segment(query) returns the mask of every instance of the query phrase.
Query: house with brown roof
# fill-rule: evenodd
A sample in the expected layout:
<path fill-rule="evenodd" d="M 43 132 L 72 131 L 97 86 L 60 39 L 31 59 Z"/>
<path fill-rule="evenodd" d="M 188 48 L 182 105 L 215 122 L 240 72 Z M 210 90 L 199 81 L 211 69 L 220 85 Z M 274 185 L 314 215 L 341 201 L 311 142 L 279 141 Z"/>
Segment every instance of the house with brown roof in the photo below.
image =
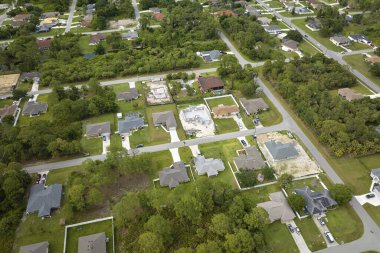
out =
<path fill-rule="evenodd" d="M 1 123 L 3 118 L 6 116 L 11 116 L 15 117 L 17 110 L 18 106 L 14 104 L 13 105 L 9 105 L 5 106 L 2 108 L 0 108 L 0 123 Z"/>
<path fill-rule="evenodd" d="M 249 99 L 241 98 L 240 101 L 240 103 L 247 114 L 247 115 L 254 114 L 258 113 L 258 112 L 267 110 L 270 108 L 262 98 L 253 99 Z"/>
<path fill-rule="evenodd" d="M 224 105 L 222 104 L 212 108 L 212 112 L 215 118 L 228 118 L 233 116 L 239 113 L 239 109 L 237 105 Z"/>
<path fill-rule="evenodd" d="M 165 14 L 161 13 L 153 13 L 152 17 L 156 20 L 158 21 L 162 21 L 165 17 Z"/>
<path fill-rule="evenodd" d="M 61 14 L 58 12 L 46 12 L 40 15 L 42 16 L 40 17 L 41 19 L 52 18 L 59 18 L 57 17 Z"/>
<path fill-rule="evenodd" d="M 281 45 L 281 49 L 284 51 L 289 52 L 298 52 L 300 51 L 298 45 L 299 47 L 299 42 L 289 39 L 284 39 Z"/>
<path fill-rule="evenodd" d="M 29 22 L 30 18 L 31 18 L 31 14 L 19 14 L 13 17 L 13 21 L 20 22 Z"/>
<path fill-rule="evenodd" d="M 107 37 L 103 34 L 101 33 L 98 33 L 90 35 L 89 44 L 90 45 L 96 45 L 105 40 L 106 38 Z"/>
<path fill-rule="evenodd" d="M 224 84 L 222 80 L 218 77 L 213 76 L 209 76 L 205 77 L 199 76 L 198 79 L 198 83 L 200 84 L 200 88 L 202 92 L 207 92 L 210 90 L 223 90 L 224 88 Z"/>
<path fill-rule="evenodd" d="M 226 10 L 221 10 L 214 13 L 215 15 L 220 16 L 237 16 L 239 15 L 232 10 L 228 10 L 230 9 Z"/>
<path fill-rule="evenodd" d="M 51 39 L 40 39 L 42 40 L 37 39 L 36 41 L 38 49 L 41 50 L 49 50 L 51 46 Z"/>
<path fill-rule="evenodd" d="M 338 92 L 339 96 L 350 102 L 355 100 L 362 99 L 364 96 L 362 94 L 358 93 L 355 91 L 349 88 L 342 88 L 338 90 Z"/>

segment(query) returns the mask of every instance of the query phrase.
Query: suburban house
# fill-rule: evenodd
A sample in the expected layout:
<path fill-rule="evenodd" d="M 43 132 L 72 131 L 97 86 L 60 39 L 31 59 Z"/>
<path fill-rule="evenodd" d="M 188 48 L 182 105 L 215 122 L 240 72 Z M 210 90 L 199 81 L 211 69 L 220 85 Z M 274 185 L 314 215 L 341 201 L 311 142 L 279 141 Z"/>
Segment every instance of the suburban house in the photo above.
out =
<path fill-rule="evenodd" d="M 160 21 L 161 21 L 165 18 L 165 14 L 158 12 L 160 13 L 154 13 L 152 16 L 155 20 Z"/>
<path fill-rule="evenodd" d="M 13 17 L 13 21 L 18 22 L 28 22 L 30 20 L 31 16 L 31 14 L 19 14 Z"/>
<path fill-rule="evenodd" d="M 352 34 L 354 35 L 349 35 L 348 38 L 353 41 L 356 42 L 366 44 L 371 44 L 372 42 L 368 37 L 362 34 Z"/>
<path fill-rule="evenodd" d="M 130 88 L 128 91 L 119 93 L 117 94 L 117 98 L 118 100 L 131 101 L 138 98 L 140 95 L 137 89 L 135 88 Z"/>
<path fill-rule="evenodd" d="M 60 208 L 61 204 L 62 188 L 62 184 L 54 184 L 49 186 L 45 188 L 44 184 L 34 184 L 31 188 L 27 206 L 26 213 L 28 214 L 37 212 L 38 217 L 43 217 L 50 216 L 52 210 Z"/>
<path fill-rule="evenodd" d="M 93 15 L 89 14 L 91 15 L 85 15 L 82 21 L 81 22 L 81 26 L 84 27 L 89 27 L 91 26 L 92 18 L 93 20 Z"/>
<path fill-rule="evenodd" d="M 175 118 L 173 111 L 164 111 L 166 112 L 162 112 L 154 113 L 152 114 L 154 126 L 161 126 L 165 127 L 165 129 L 169 131 L 171 130 L 175 130 L 177 127 L 176 119 Z"/>
<path fill-rule="evenodd" d="M 315 18 L 311 19 L 307 22 L 306 27 L 313 31 L 318 31 L 321 27 L 322 26 L 319 20 Z"/>
<path fill-rule="evenodd" d="M 206 92 L 210 90 L 222 90 L 224 89 L 224 85 L 222 80 L 218 77 L 213 76 L 209 76 L 205 77 L 199 76 L 198 79 L 198 83 L 200 84 L 200 88 L 202 92 Z"/>
<path fill-rule="evenodd" d="M 38 72 L 22 72 L 19 79 L 20 81 L 33 80 L 35 78 L 40 78 L 40 73 Z"/>
<path fill-rule="evenodd" d="M 111 127 L 110 122 L 102 122 L 104 123 L 100 123 L 90 124 L 86 126 L 86 131 L 85 136 L 89 137 L 93 137 L 108 136 L 111 134 Z"/>
<path fill-rule="evenodd" d="M 355 100 L 362 99 L 364 96 L 362 94 L 358 93 L 355 91 L 349 88 L 340 88 L 342 89 L 338 89 L 338 95 L 346 100 L 350 102 Z"/>
<path fill-rule="evenodd" d="M 48 104 L 34 101 L 29 101 L 25 103 L 22 113 L 24 116 L 28 115 L 31 117 L 35 116 L 39 116 L 42 113 L 46 113 L 48 108 Z"/>
<path fill-rule="evenodd" d="M 260 17 L 256 19 L 263 25 L 269 25 L 270 24 L 272 20 L 266 17 Z"/>
<path fill-rule="evenodd" d="M 49 251 L 49 243 L 46 241 L 42 242 L 29 245 L 23 246 L 20 247 L 19 252 L 20 253 L 48 253 Z"/>
<path fill-rule="evenodd" d="M 279 26 L 273 25 L 265 25 L 267 26 L 263 26 L 264 30 L 270 34 L 273 35 L 277 35 L 282 33 L 281 28 Z"/>
<path fill-rule="evenodd" d="M 315 0 L 309 0 L 307 1 L 310 5 L 311 7 L 312 5 L 312 8 L 316 9 L 316 10 L 320 8 L 321 4 L 319 1 Z"/>
<path fill-rule="evenodd" d="M 0 97 L 2 98 L 6 98 L 12 96 L 12 91 L 16 88 L 20 75 L 21 74 L 11 74 L 7 75 L 0 75 Z"/>
<path fill-rule="evenodd" d="M 283 1 L 283 3 L 286 9 L 291 12 L 295 6 L 295 2 L 291 1 Z"/>
<path fill-rule="evenodd" d="M 217 176 L 219 171 L 224 171 L 225 167 L 223 162 L 221 159 L 207 158 L 207 159 L 203 156 L 201 155 L 196 156 L 193 161 L 195 165 L 195 169 L 198 174 L 198 175 L 202 175 L 207 174 L 208 177 L 213 176 Z"/>
<path fill-rule="evenodd" d="M 289 205 L 284 194 L 281 191 L 277 192 L 269 193 L 270 201 L 265 202 L 261 203 L 258 203 L 257 206 L 263 208 L 268 213 L 270 222 L 272 223 L 273 222 L 279 220 L 283 223 L 289 222 L 291 221 L 296 217 L 292 209 Z"/>
<path fill-rule="evenodd" d="M 1 123 L 3 118 L 6 116 L 11 116 L 15 117 L 16 115 L 17 110 L 18 106 L 14 104 L 10 105 L 9 105 L 2 107 L 4 108 L 0 108 L 0 123 Z"/>
<path fill-rule="evenodd" d="M 106 240 L 107 240 L 106 236 L 104 232 L 100 233 L 99 233 L 81 237 L 78 238 L 78 253 L 106 253 Z"/>
<path fill-rule="evenodd" d="M 118 131 L 120 135 L 125 134 L 131 134 L 132 132 L 144 127 L 145 126 L 144 121 L 144 120 L 140 115 L 139 113 L 131 113 L 125 117 L 124 121 L 119 121 L 118 124 Z"/>
<path fill-rule="evenodd" d="M 296 14 L 300 14 L 298 15 L 313 13 L 313 11 L 308 8 L 304 6 L 305 7 L 294 7 L 294 12 Z M 291 10 L 289 11 L 293 11 L 293 9 Z"/>
<path fill-rule="evenodd" d="M 327 209 L 335 207 L 337 203 L 330 195 L 329 191 L 326 189 L 315 191 L 311 191 L 309 187 L 307 186 L 306 186 L 302 188 L 295 189 L 295 193 L 302 196 L 304 199 L 306 203 L 305 207 L 308 213 L 313 215 L 314 214 L 321 214 L 327 211 Z"/>
<path fill-rule="evenodd" d="M 221 10 L 214 13 L 215 15 L 220 16 L 237 16 L 239 15 L 232 10 L 226 9 L 228 10 Z"/>
<path fill-rule="evenodd" d="M 106 38 L 107 37 L 103 34 L 101 33 L 98 33 L 90 35 L 89 44 L 90 45 L 96 45 L 105 40 Z"/>
<path fill-rule="evenodd" d="M 232 117 L 238 113 L 239 113 L 239 107 L 236 105 L 223 105 L 223 104 L 212 108 L 212 112 L 215 118 L 225 118 Z"/>
<path fill-rule="evenodd" d="M 174 188 L 180 184 L 180 183 L 187 182 L 190 180 L 188 176 L 187 171 L 185 165 L 182 161 L 178 162 L 175 162 L 171 167 L 163 169 L 163 170 L 159 172 L 159 179 L 161 187 L 167 186 L 171 189 Z"/>
<path fill-rule="evenodd" d="M 197 53 L 199 56 L 203 58 L 205 62 L 212 62 L 219 61 L 222 54 L 221 51 L 217 50 L 212 50 L 210 51 L 205 51 Z"/>
<path fill-rule="evenodd" d="M 247 114 L 247 115 L 256 114 L 260 112 L 260 111 L 264 111 L 269 109 L 269 107 L 266 103 L 262 98 L 253 99 L 249 99 L 241 98 L 240 101 L 240 103 Z"/>
<path fill-rule="evenodd" d="M 86 15 L 93 15 L 95 12 L 95 3 L 93 4 L 87 4 L 86 9 Z"/>
<path fill-rule="evenodd" d="M 280 48 L 284 51 L 289 52 L 300 52 L 298 45 L 299 45 L 299 42 L 289 39 L 284 39 L 281 45 L 282 47 Z"/>
<path fill-rule="evenodd" d="M 133 40 L 139 38 L 139 36 L 137 32 L 138 31 L 132 30 L 126 33 L 122 33 L 121 36 L 122 39 Z"/>
<path fill-rule="evenodd" d="M 41 19 L 52 18 L 59 18 L 57 17 L 61 14 L 58 12 L 45 12 L 47 13 L 42 13 L 40 17 Z"/>
<path fill-rule="evenodd" d="M 351 45 L 351 41 L 347 38 L 341 35 L 334 35 L 336 36 L 330 37 L 330 40 L 334 45 L 339 46 L 347 46 Z"/>
<path fill-rule="evenodd" d="M 245 13 L 246 13 L 250 16 L 260 16 L 261 14 L 261 10 L 256 9 L 254 6 L 247 6 L 246 9 Z"/>
<path fill-rule="evenodd" d="M 46 25 L 40 25 L 36 27 L 36 31 L 37 33 L 48 32 L 50 31 L 52 26 Z"/>
<path fill-rule="evenodd" d="M 293 158 L 299 155 L 299 154 L 295 147 L 293 143 L 284 143 L 277 141 L 271 140 L 264 143 L 266 148 L 273 159 L 274 160 L 283 160 Z"/>
<path fill-rule="evenodd" d="M 37 48 L 40 50 L 49 50 L 51 46 L 51 41 L 53 40 L 49 39 L 38 39 L 36 40 L 37 46 Z"/>
<path fill-rule="evenodd" d="M 237 169 L 240 170 L 249 170 L 260 169 L 264 167 L 265 163 L 261 156 L 260 152 L 258 150 L 255 146 L 249 146 L 251 147 L 246 147 L 244 151 L 238 151 L 238 157 L 233 158 L 234 163 Z"/>
<path fill-rule="evenodd" d="M 368 57 L 363 60 L 371 64 L 378 63 L 380 63 L 380 57 Z"/>
<path fill-rule="evenodd" d="M 373 180 L 380 183 L 380 168 L 374 168 L 376 169 L 372 169 L 370 175 L 372 179 Z"/>

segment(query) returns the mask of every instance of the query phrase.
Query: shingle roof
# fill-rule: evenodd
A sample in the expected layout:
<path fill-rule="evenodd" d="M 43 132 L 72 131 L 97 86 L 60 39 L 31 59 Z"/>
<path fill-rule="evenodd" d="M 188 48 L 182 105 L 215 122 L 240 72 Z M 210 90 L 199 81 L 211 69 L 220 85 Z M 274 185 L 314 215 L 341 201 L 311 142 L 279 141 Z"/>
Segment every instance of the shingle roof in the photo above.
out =
<path fill-rule="evenodd" d="M 153 113 L 152 115 L 154 124 L 156 126 L 162 125 L 166 127 L 167 129 L 172 128 L 176 128 L 177 126 L 176 120 L 174 115 L 173 112 L 174 111 L 166 111 L 164 112 Z"/>
<path fill-rule="evenodd" d="M 222 171 L 225 169 L 223 161 L 220 159 L 209 158 L 207 159 L 203 156 L 202 155 L 198 155 L 198 156 L 194 158 L 194 162 L 196 170 L 198 174 L 198 175 L 202 175 L 207 174 L 209 177 L 218 175 L 218 171 Z"/>
<path fill-rule="evenodd" d="M 364 97 L 362 94 L 358 93 L 355 91 L 349 88 L 342 88 L 338 90 L 338 94 L 342 97 L 349 101 L 352 101 L 356 100 L 361 99 Z"/>
<path fill-rule="evenodd" d="M 311 27 L 312 28 L 317 29 L 321 28 L 321 24 L 319 20 L 314 18 L 315 19 L 310 19 L 307 23 L 307 25 Z"/>
<path fill-rule="evenodd" d="M 14 116 L 18 107 L 19 106 L 12 104 L 14 105 L 10 105 L 4 106 L 4 107 L 0 109 L 0 119 L 6 117 L 4 116 L 10 115 Z"/>
<path fill-rule="evenodd" d="M 345 44 L 350 43 L 350 40 L 347 38 L 341 35 L 336 35 L 330 38 L 330 40 L 332 40 L 340 44 Z"/>
<path fill-rule="evenodd" d="M 92 137 L 99 136 L 103 134 L 110 134 L 111 131 L 110 122 L 102 122 L 104 123 L 100 123 L 90 124 L 86 126 L 86 135 Z"/>
<path fill-rule="evenodd" d="M 23 246 L 20 247 L 19 253 L 47 253 L 48 251 L 49 245 L 50 244 L 46 241 L 42 242 L 29 245 Z"/>
<path fill-rule="evenodd" d="M 106 253 L 106 236 L 104 232 L 100 233 L 99 233 L 81 237 L 79 237 L 78 242 L 78 253 Z"/>
<path fill-rule="evenodd" d="M 300 195 L 305 199 L 307 211 L 311 214 L 319 214 L 324 212 L 328 209 L 338 204 L 337 203 L 330 195 L 329 191 L 325 189 L 316 191 L 311 191 L 309 187 L 307 186 L 305 187 L 296 189 L 295 192 Z"/>
<path fill-rule="evenodd" d="M 229 115 L 233 113 L 238 113 L 239 111 L 239 110 L 238 106 L 234 105 L 219 105 L 217 106 L 212 108 L 212 111 L 215 116 L 225 116 Z"/>
<path fill-rule="evenodd" d="M 176 162 L 170 167 L 163 170 L 159 172 L 160 185 L 163 186 L 167 186 L 170 188 L 174 188 L 180 183 L 189 181 L 189 177 L 188 177 L 185 165 L 181 160 L 180 162 Z"/>
<path fill-rule="evenodd" d="M 36 184 L 31 187 L 30 194 L 26 211 L 27 213 L 31 213 L 38 212 L 38 217 L 42 217 L 50 215 L 51 209 L 59 208 L 61 204 L 62 186 L 61 184 L 56 184 L 48 186 L 45 190 L 44 184 Z"/>
<path fill-rule="evenodd" d="M 249 114 L 254 114 L 262 110 L 266 110 L 270 108 L 262 98 L 252 99 L 248 99 L 242 98 L 241 97 L 240 102 L 245 109 L 248 113 Z"/>
<path fill-rule="evenodd" d="M 246 152 L 246 154 L 240 154 L 239 156 L 234 158 L 234 162 L 238 169 L 259 169 L 265 166 L 265 163 L 260 154 L 258 150 L 255 146 L 253 146 L 245 148 Z"/>
<path fill-rule="evenodd" d="M 208 62 L 219 60 L 221 56 L 221 52 L 218 50 L 213 50 L 209 51 L 205 51 L 201 52 L 201 54 L 204 60 Z"/>
<path fill-rule="evenodd" d="M 285 40 L 282 43 L 283 46 L 290 48 L 294 50 L 298 50 L 298 48 L 299 42 L 289 39 Z"/>
<path fill-rule="evenodd" d="M 122 100 L 130 101 L 130 100 L 138 98 L 139 94 L 137 89 L 135 88 L 130 88 L 128 91 L 119 93 L 117 95 L 117 99 Z"/>
<path fill-rule="evenodd" d="M 133 130 L 134 130 L 144 126 L 144 119 L 142 118 L 138 115 L 129 115 L 127 116 L 126 116 L 124 121 L 119 121 L 118 124 L 118 130 L 120 134 L 130 133 L 132 129 Z"/>
<path fill-rule="evenodd" d="M 221 88 L 225 87 L 224 86 L 223 82 L 219 77 L 211 76 L 205 77 L 199 76 L 198 79 L 199 84 L 200 84 L 203 91 L 206 91 L 210 89 Z"/>
<path fill-rule="evenodd" d="M 137 32 L 138 31 L 128 31 L 130 32 L 121 34 L 122 39 L 135 39 L 139 38 L 139 36 Z"/>
<path fill-rule="evenodd" d="M 101 41 L 106 39 L 106 36 L 104 34 L 100 33 L 98 33 L 90 35 L 89 45 L 90 44 L 96 44 L 100 42 Z"/>
<path fill-rule="evenodd" d="M 48 104 L 46 103 L 42 103 L 33 101 L 29 101 L 25 103 L 22 114 L 25 115 L 37 115 L 41 113 L 46 113 L 46 112 L 48 108 Z"/>
<path fill-rule="evenodd" d="M 279 26 L 273 25 L 266 25 L 268 26 L 263 26 L 265 31 L 281 31 L 281 28 Z"/>
<path fill-rule="evenodd" d="M 269 141 L 264 143 L 274 160 L 281 160 L 291 158 L 298 156 L 298 152 L 295 148 L 293 143 L 283 143 L 272 140 Z"/>
<path fill-rule="evenodd" d="M 257 206 L 264 208 L 267 212 L 269 214 L 269 218 L 271 222 L 273 222 L 277 220 L 281 220 L 282 223 L 288 222 L 294 219 L 295 215 L 293 211 L 289 205 L 285 197 L 282 192 L 274 192 L 269 195 L 271 200 L 269 201 L 257 204 Z"/>
<path fill-rule="evenodd" d="M 371 40 L 366 36 L 362 34 L 351 34 L 353 35 L 349 35 L 348 38 L 350 38 L 354 40 L 361 41 L 361 40 L 365 40 L 369 42 L 371 42 Z"/>

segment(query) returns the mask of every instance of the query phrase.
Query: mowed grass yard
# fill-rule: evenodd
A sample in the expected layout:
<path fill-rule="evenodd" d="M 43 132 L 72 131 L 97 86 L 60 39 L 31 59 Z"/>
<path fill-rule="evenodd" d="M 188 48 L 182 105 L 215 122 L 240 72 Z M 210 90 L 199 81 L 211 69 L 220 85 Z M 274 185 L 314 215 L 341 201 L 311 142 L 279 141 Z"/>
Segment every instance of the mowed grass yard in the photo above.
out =
<path fill-rule="evenodd" d="M 105 233 L 108 240 L 106 243 L 106 253 L 113 253 L 113 233 L 112 220 L 106 220 L 98 222 L 82 225 L 75 227 L 68 228 L 67 230 L 66 253 L 74 253 L 78 252 L 78 239 L 81 237 L 90 235 L 103 232 Z"/>
<path fill-rule="evenodd" d="M 299 251 L 288 229 L 285 224 L 283 224 L 278 221 L 276 221 L 265 228 L 264 233 L 264 238 L 268 246 L 271 251 L 269 252 L 284 253 L 298 253 Z"/>
<path fill-rule="evenodd" d="M 301 220 L 297 218 L 294 220 L 295 222 L 299 228 L 303 237 L 304 238 L 307 245 L 311 251 L 315 251 L 320 250 L 326 248 L 326 243 L 323 237 L 323 236 L 318 229 L 311 217 L 309 217 Z"/>
<path fill-rule="evenodd" d="M 215 118 L 213 119 L 216 129 L 216 134 L 220 134 L 232 132 L 239 131 L 239 128 L 236 122 L 233 118 L 226 118 L 218 119 L 220 118 Z"/>
<path fill-rule="evenodd" d="M 219 105 L 223 105 L 227 106 L 232 105 L 236 105 L 236 104 L 233 99 L 229 96 L 225 97 L 223 97 L 209 98 L 205 99 L 207 103 L 211 110 L 212 110 L 213 107 L 217 107 Z"/>
<path fill-rule="evenodd" d="M 345 61 L 355 69 L 364 75 L 369 79 L 375 83 L 379 86 L 380 86 L 380 77 L 376 76 L 370 72 L 370 65 L 365 62 L 363 56 L 359 54 L 355 55 L 351 55 L 342 57 Z"/>

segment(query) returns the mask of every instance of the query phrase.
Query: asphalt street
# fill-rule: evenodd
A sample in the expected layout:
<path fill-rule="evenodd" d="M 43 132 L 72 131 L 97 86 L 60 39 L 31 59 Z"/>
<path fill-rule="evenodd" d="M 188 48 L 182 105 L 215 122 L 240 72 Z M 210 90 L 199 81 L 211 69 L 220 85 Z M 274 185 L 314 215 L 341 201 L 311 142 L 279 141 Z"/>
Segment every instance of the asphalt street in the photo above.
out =
<path fill-rule="evenodd" d="M 69 18 L 68 16 L 67 24 L 65 29 L 65 33 L 69 32 L 70 31 L 73 18 L 73 17 L 75 10 L 77 2 L 77 0 L 73 0 L 70 7 L 69 12 Z"/>

